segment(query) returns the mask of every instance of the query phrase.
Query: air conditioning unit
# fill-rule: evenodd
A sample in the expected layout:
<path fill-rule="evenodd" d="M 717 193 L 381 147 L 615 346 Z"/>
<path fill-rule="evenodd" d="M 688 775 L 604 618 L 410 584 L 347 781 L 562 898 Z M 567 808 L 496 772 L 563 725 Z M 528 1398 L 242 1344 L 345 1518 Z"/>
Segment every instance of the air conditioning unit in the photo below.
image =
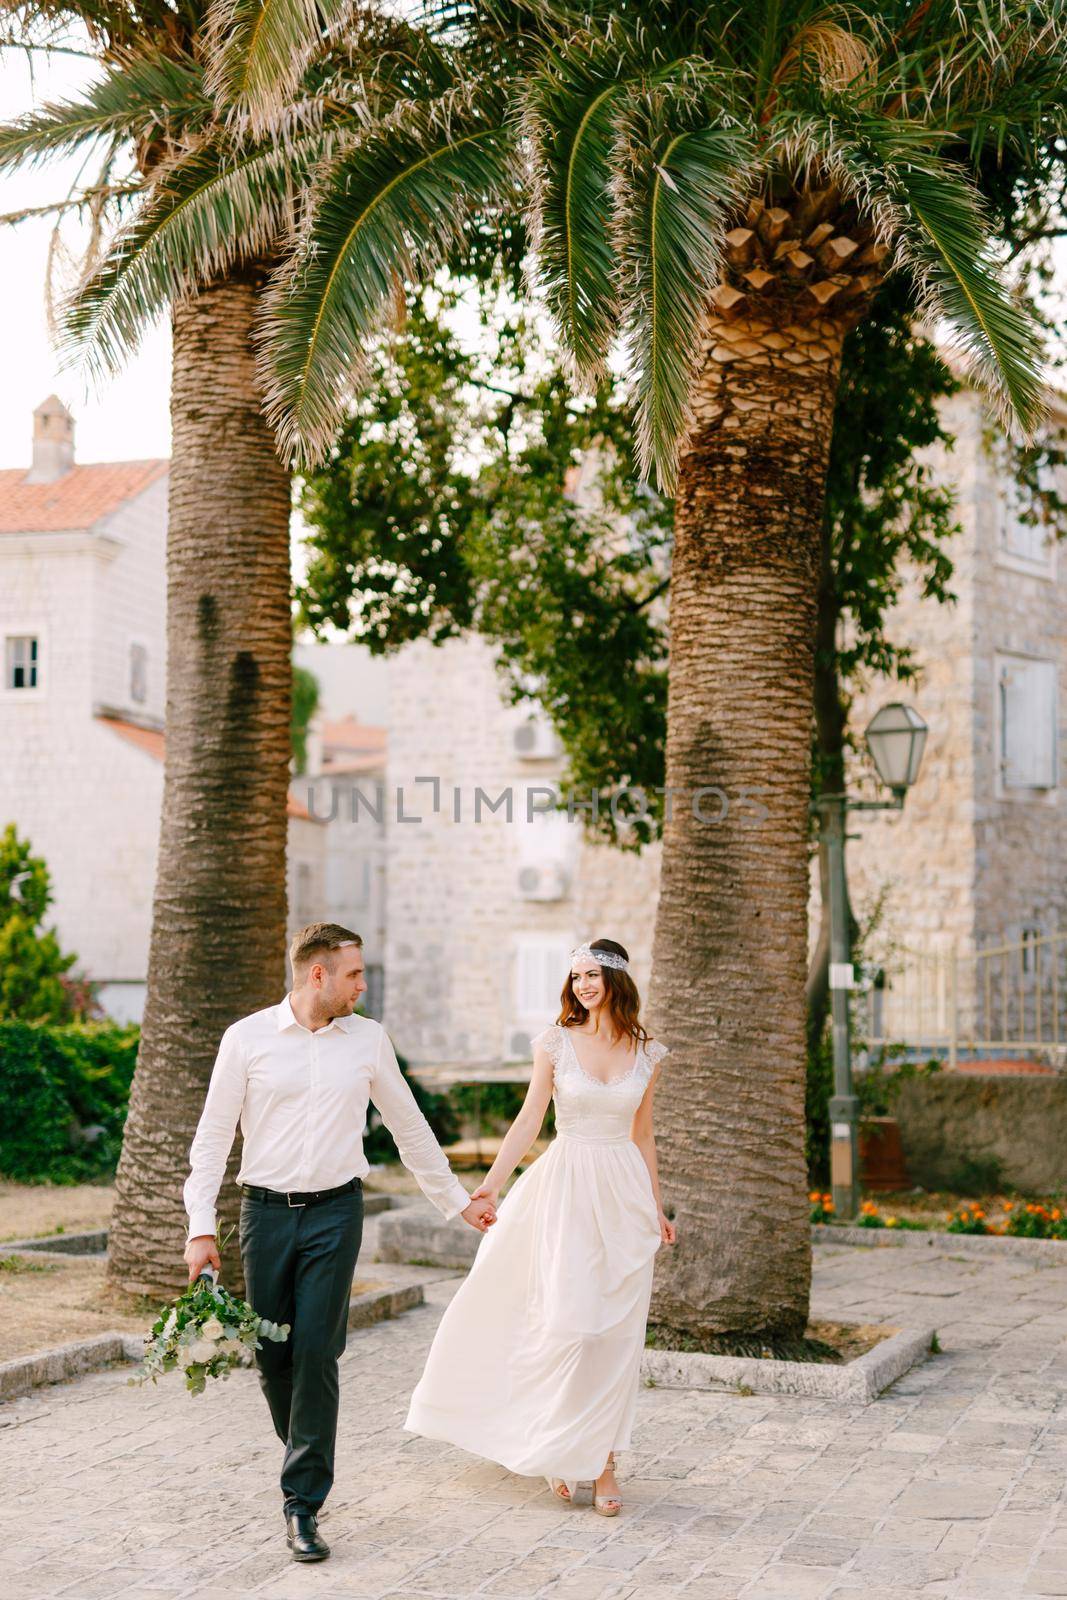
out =
<path fill-rule="evenodd" d="M 569 878 L 565 869 L 557 862 L 529 863 L 520 867 L 517 874 L 516 885 L 519 897 L 525 900 L 546 902 L 557 901 L 565 897 L 569 887 Z"/>
<path fill-rule="evenodd" d="M 506 1061 L 529 1061 L 532 1056 L 532 1036 L 529 1030 L 514 1026 L 506 1031 L 503 1048 L 503 1056 Z"/>
<path fill-rule="evenodd" d="M 512 734 L 513 753 L 523 760 L 545 760 L 557 758 L 561 753 L 561 745 L 554 729 L 549 721 L 542 717 L 531 716 L 514 728 Z"/>

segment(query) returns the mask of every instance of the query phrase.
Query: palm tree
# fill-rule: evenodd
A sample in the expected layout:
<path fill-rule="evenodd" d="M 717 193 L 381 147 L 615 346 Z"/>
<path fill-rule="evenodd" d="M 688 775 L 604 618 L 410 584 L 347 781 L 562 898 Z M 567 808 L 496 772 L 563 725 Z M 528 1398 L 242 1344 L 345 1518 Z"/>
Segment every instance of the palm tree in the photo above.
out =
<path fill-rule="evenodd" d="M 580 381 L 592 381 L 621 340 L 633 374 L 638 465 L 677 495 L 671 602 L 667 781 L 675 799 L 666 828 L 654 950 L 653 1021 L 673 1045 L 658 1113 L 682 1243 L 660 1266 L 654 1314 L 665 1324 L 703 1335 L 745 1330 L 792 1337 L 806 1324 L 811 1269 L 802 1149 L 810 737 L 821 510 L 842 342 L 892 270 L 907 277 L 920 312 L 947 325 L 959 353 L 1004 418 L 1031 430 L 1042 411 L 1037 333 L 999 274 L 972 172 L 998 146 L 1020 160 L 1063 123 L 1067 28 L 1062 0 L 1039 9 L 1020 0 L 886 0 L 878 11 L 812 0 L 676 3 L 511 6 L 501 3 L 444 6 L 428 72 L 416 58 L 390 114 L 319 167 L 295 258 L 277 274 L 265 301 L 267 398 L 285 450 L 300 462 L 321 457 L 350 393 L 362 352 L 382 322 L 395 278 L 433 271 L 475 217 L 524 193 L 535 246 L 535 273 Z M 287 20 L 296 54 L 305 30 L 295 9 Z M 256 88 L 264 106 L 274 91 L 268 73 Z"/>
<path fill-rule="evenodd" d="M 64 314 L 61 334 L 70 351 L 106 372 L 120 366 L 154 317 L 170 307 L 173 350 L 171 471 L 169 491 L 167 752 L 146 1010 L 120 1165 L 110 1241 L 110 1273 L 126 1290 L 166 1291 L 183 1281 L 181 1191 L 191 1142 L 219 1037 L 233 1018 L 274 1001 L 284 985 L 286 807 L 290 756 L 291 624 L 289 561 L 290 478 L 264 417 L 252 342 L 256 314 L 310 166 L 328 154 L 337 131 L 362 116 L 362 96 L 345 98 L 342 80 L 354 57 L 347 47 L 329 64 L 321 39 L 301 53 L 298 94 L 268 128 L 248 113 L 224 47 L 211 52 L 212 77 L 203 68 L 212 29 L 237 48 L 253 83 L 261 51 L 271 60 L 270 2 L 250 43 L 245 19 L 194 0 L 43 0 L 18 8 L 19 40 L 48 48 L 74 22 L 87 30 L 101 70 L 80 99 L 45 106 L 0 130 L 0 167 L 79 151 L 99 163 L 95 174 L 54 211 L 92 217 L 97 237 L 110 222 L 118 227 Z M 226 1259 L 227 1279 L 239 1287 L 240 1265 L 234 1248 Z"/>

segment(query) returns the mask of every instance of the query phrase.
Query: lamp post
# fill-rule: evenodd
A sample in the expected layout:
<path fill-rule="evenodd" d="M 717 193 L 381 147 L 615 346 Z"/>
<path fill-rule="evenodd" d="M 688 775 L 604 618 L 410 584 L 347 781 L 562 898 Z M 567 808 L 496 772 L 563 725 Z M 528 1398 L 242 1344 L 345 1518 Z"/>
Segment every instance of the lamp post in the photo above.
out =
<path fill-rule="evenodd" d="M 831 1187 L 836 1217 L 851 1220 L 858 1208 L 858 1100 L 853 1091 L 849 1027 L 849 993 L 854 983 L 851 959 L 845 849 L 847 812 L 863 810 L 902 810 L 907 789 L 917 778 L 928 731 L 926 724 L 913 708 L 894 701 L 879 710 L 865 729 L 865 740 L 879 778 L 892 792 L 892 801 L 850 800 L 846 793 L 820 795 L 811 807 L 820 818 L 820 840 L 827 848 L 830 930 L 830 986 L 834 1089 L 829 1105 L 831 1132 Z"/>

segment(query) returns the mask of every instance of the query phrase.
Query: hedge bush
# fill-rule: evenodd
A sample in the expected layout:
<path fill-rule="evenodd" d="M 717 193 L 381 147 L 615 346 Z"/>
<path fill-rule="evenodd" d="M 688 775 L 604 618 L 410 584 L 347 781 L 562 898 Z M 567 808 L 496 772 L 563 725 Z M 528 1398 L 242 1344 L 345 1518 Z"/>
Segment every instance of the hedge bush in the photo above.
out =
<path fill-rule="evenodd" d="M 112 1175 L 117 1164 L 139 1038 L 139 1028 L 105 1023 L 55 1025 L 0 1021 L 0 1175 L 20 1181 L 80 1182 Z M 85 1130 L 99 1130 L 86 1139 Z"/>

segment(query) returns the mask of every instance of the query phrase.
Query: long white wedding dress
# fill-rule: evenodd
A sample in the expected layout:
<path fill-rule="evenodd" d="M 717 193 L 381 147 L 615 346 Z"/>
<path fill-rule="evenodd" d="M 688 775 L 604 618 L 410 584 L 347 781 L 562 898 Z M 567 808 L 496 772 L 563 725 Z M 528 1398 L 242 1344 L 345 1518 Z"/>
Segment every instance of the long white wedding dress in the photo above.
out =
<path fill-rule="evenodd" d="M 406 1430 L 459 1446 L 522 1475 L 547 1475 L 572 1481 L 597 1478 L 610 1451 L 628 1447 L 634 1416 L 655 1256 L 661 1237 L 649 1170 L 630 1136 L 631 1121 L 666 1046 L 649 1040 L 630 1071 L 605 1083 L 584 1072 L 569 1031 L 555 1024 L 537 1037 L 553 1061 L 557 1135 L 546 1152 L 519 1177 L 499 1206 L 497 1221 L 482 1238 L 472 1269 L 444 1313 L 407 1415 Z"/>

